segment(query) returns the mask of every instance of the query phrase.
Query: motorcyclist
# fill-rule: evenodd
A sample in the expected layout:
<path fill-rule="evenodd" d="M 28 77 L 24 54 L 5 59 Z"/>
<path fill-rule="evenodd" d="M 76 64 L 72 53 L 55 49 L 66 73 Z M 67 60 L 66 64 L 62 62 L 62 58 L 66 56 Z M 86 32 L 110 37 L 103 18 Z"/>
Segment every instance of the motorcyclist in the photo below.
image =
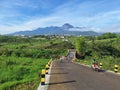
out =
<path fill-rule="evenodd" d="M 94 58 L 91 63 L 92 67 L 95 68 L 99 65 L 98 64 L 96 60 Z"/>

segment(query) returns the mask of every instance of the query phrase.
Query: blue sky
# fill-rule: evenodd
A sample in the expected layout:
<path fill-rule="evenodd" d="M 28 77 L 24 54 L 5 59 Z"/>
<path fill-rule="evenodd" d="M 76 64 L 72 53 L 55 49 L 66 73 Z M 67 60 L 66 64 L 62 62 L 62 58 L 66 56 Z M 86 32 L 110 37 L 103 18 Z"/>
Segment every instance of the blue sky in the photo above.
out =
<path fill-rule="evenodd" d="M 101 32 L 120 32 L 120 0 L 0 0 L 0 34 L 4 34 L 11 33 L 17 31 L 30 30 L 35 29 L 39 27 L 54 26 L 60 26 L 64 24 L 65 23 L 69 23 L 73 25 L 74 26 L 82 26 L 94 28 L 94 31 Z"/>

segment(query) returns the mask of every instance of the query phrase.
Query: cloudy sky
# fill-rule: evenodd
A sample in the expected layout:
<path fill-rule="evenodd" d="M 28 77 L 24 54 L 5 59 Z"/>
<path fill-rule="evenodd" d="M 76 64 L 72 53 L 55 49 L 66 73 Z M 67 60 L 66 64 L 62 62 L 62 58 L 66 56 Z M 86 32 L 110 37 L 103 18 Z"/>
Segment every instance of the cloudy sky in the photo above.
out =
<path fill-rule="evenodd" d="M 39 27 L 54 26 L 60 26 L 64 24 L 65 23 L 69 23 L 73 25 L 74 26 L 82 26 L 94 28 L 94 31 L 101 32 L 120 32 L 120 0 L 0 0 L 0 34 L 4 34 L 11 33 L 16 31 L 31 30 Z"/>

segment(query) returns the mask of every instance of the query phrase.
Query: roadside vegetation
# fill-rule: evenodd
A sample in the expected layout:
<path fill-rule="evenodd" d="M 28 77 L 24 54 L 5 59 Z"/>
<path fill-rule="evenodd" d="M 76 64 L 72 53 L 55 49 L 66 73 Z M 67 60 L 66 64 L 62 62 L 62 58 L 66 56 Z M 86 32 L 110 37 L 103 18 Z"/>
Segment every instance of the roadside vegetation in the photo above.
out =
<path fill-rule="evenodd" d="M 106 33 L 100 36 L 94 36 L 84 37 L 85 39 L 83 39 L 85 40 L 81 39 L 83 43 L 81 43 L 83 44 L 79 43 L 79 46 L 82 45 L 81 47 L 75 49 L 79 50 L 79 52 L 77 50 L 77 53 L 81 52 L 85 52 L 84 57 L 85 58 L 80 58 L 80 56 L 77 60 L 77 62 L 83 63 L 86 64 L 91 65 L 91 60 L 96 59 L 98 62 L 99 64 L 100 62 L 103 63 L 103 68 L 107 70 L 112 70 L 113 72 L 114 68 L 114 65 L 117 64 L 119 66 L 120 66 L 120 35 L 118 34 L 110 33 Z M 79 38 L 83 38 L 83 37 L 79 37 Z M 120 68 L 119 68 L 119 72 L 120 72 Z M 81 50 L 84 49 L 83 51 Z M 76 43 L 78 43 L 77 41 Z"/>
<path fill-rule="evenodd" d="M 38 85 L 40 76 L 40 70 L 45 67 L 45 66 L 49 60 L 50 59 L 40 59 L 32 58 L 16 57 L 5 57 L 1 56 L 0 59 L 0 74 L 1 72 L 0 77 L 0 89 L 3 90 L 7 90 L 17 87 L 17 85 L 24 83 L 29 84 L 27 85 L 24 87 L 26 88 L 35 90 Z M 17 90 L 23 90 L 25 89 L 20 89 L 23 87 L 19 87 L 19 89 Z M 31 86 L 29 87 L 28 85 L 29 85 Z M 33 85 L 30 85 L 31 84 Z"/>
<path fill-rule="evenodd" d="M 45 68 L 45 66 L 52 57 L 53 61 L 54 59 L 58 59 L 60 56 L 67 55 L 67 52 L 69 48 L 74 48 L 74 45 L 70 42 L 63 40 L 65 39 L 69 39 L 68 37 L 62 38 L 59 35 L 58 37 L 53 35 L 54 36 L 47 36 L 41 35 L 39 36 L 30 37 L 22 36 L 0 36 L 0 90 L 37 90 L 40 80 L 41 69 Z"/>

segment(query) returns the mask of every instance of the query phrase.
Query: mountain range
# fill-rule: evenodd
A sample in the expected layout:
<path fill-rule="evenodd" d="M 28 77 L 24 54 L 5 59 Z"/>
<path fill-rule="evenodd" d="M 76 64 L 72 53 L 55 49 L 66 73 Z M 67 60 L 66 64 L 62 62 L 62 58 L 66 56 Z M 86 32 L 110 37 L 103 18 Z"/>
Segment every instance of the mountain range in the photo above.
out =
<path fill-rule="evenodd" d="M 84 35 L 88 36 L 95 35 L 99 35 L 101 34 L 94 31 L 93 30 L 92 28 L 84 27 L 75 27 L 69 24 L 70 23 L 65 23 L 65 24 L 59 27 L 57 26 L 53 26 L 41 28 L 38 28 L 31 31 L 29 30 L 16 32 L 14 33 L 9 34 L 12 35 L 27 35 L 31 36 L 38 35 L 55 35 L 53 34 L 58 35 Z"/>

